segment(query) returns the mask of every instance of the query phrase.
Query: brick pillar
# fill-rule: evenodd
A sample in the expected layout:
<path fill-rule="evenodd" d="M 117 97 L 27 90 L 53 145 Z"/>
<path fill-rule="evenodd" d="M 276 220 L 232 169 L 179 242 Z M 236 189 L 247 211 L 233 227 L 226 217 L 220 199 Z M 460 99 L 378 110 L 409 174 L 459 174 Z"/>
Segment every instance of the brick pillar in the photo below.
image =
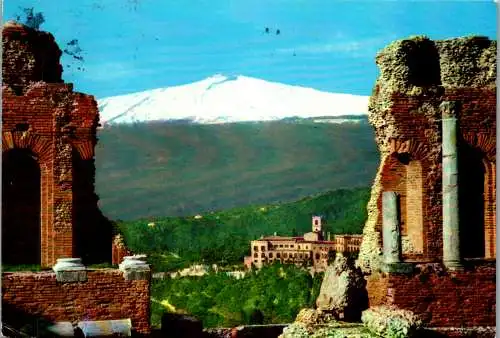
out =
<path fill-rule="evenodd" d="M 52 231 L 53 217 L 53 210 L 52 177 L 52 166 L 44 162 L 40 162 L 41 174 L 41 210 L 40 221 L 41 241 L 41 267 L 49 267 L 52 265 L 53 241 Z"/>
<path fill-rule="evenodd" d="M 443 243 L 443 262 L 448 269 L 461 268 L 459 219 L 458 170 L 457 145 L 457 129 L 456 104 L 453 102 L 445 101 L 440 105 L 442 116 L 442 177 L 443 221 L 442 239 Z"/>
<path fill-rule="evenodd" d="M 65 107 L 56 109 L 53 122 L 54 130 L 53 140 L 54 154 L 54 158 L 53 175 L 54 179 L 53 204 L 53 211 L 54 215 L 53 220 L 53 256 L 50 260 L 50 265 L 55 265 L 58 258 L 69 258 L 73 257 L 74 250 L 73 239 L 74 224 L 73 213 L 73 163 L 72 146 L 70 143 L 69 138 L 63 130 L 69 118 L 69 108 Z"/>
<path fill-rule="evenodd" d="M 57 140 L 55 145 L 56 149 L 54 169 L 54 178 L 55 182 L 54 189 L 54 230 L 53 234 L 54 238 L 54 256 L 50 263 L 51 265 L 55 264 L 58 258 L 71 258 L 73 255 L 73 204 L 72 181 L 72 162 L 71 145 L 60 140 Z"/>
<path fill-rule="evenodd" d="M 129 256 L 133 254 L 132 253 L 125 245 L 123 238 L 120 234 L 118 234 L 114 236 L 112 246 L 112 263 L 113 265 L 117 265 L 122 262 L 125 256 Z"/>

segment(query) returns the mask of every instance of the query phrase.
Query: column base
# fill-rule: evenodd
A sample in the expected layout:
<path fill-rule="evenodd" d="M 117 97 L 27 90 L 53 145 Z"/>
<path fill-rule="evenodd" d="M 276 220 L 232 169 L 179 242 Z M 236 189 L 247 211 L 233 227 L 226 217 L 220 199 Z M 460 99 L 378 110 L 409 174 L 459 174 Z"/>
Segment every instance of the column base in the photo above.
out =
<path fill-rule="evenodd" d="M 381 267 L 382 272 L 388 273 L 392 273 L 411 274 L 414 270 L 414 264 L 412 263 L 399 262 L 395 262 L 393 263 L 383 263 Z"/>
<path fill-rule="evenodd" d="M 455 271 L 456 270 L 463 270 L 464 268 L 464 266 L 461 261 L 443 261 L 444 266 L 449 270 Z"/>

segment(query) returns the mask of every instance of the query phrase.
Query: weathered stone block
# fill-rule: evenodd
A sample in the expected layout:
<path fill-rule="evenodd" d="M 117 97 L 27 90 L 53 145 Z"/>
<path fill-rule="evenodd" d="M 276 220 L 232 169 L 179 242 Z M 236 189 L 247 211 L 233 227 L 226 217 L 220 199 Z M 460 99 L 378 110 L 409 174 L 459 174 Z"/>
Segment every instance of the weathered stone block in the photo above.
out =
<path fill-rule="evenodd" d="M 146 255 L 137 255 L 133 256 L 125 256 L 123 262 L 119 265 L 119 269 L 124 272 L 124 278 L 127 280 L 146 280 L 151 278 L 151 270 L 149 266 L 146 262 Z"/>
<path fill-rule="evenodd" d="M 50 334 L 54 335 L 57 337 L 74 337 L 75 335 L 74 328 L 71 322 L 57 322 L 53 325 L 48 327 L 47 330 Z"/>
<path fill-rule="evenodd" d="M 365 287 L 366 283 L 360 269 L 355 267 L 353 262 L 338 254 L 333 264 L 327 268 L 324 276 L 319 295 L 316 301 L 316 305 L 318 310 L 333 314 L 337 318 L 349 320 L 358 320 L 367 302 Z"/>
<path fill-rule="evenodd" d="M 56 274 L 56 278 L 58 282 L 83 282 L 87 281 L 87 274 L 86 267 L 82 263 L 80 258 L 59 258 L 57 262 L 53 269 Z"/>
<path fill-rule="evenodd" d="M 132 325 L 130 319 L 121 319 L 119 320 L 93 321 L 82 321 L 78 323 L 78 326 L 83 333 L 85 337 L 101 337 L 110 336 L 131 337 L 131 331 Z"/>

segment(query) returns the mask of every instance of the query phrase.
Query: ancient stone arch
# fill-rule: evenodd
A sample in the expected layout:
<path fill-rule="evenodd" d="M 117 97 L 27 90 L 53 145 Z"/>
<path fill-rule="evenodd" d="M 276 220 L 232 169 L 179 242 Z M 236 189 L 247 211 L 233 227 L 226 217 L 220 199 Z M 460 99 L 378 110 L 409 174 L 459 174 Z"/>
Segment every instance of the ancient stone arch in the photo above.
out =
<path fill-rule="evenodd" d="M 402 236 L 402 251 L 403 257 L 409 259 L 422 258 L 427 252 L 425 247 L 426 231 L 424 227 L 425 207 L 425 198 L 424 169 L 428 164 L 429 152 L 425 144 L 413 139 L 391 138 L 389 141 L 389 155 L 384 162 L 382 170 L 383 191 L 393 191 L 397 193 L 399 206 L 398 213 Z M 381 219 L 382 215 L 379 215 L 379 223 L 381 227 Z"/>
<path fill-rule="evenodd" d="M 95 261 L 100 254 L 104 261 L 111 255 L 111 234 L 109 225 L 97 208 L 97 197 L 94 192 L 94 149 L 99 116 L 96 102 L 92 96 L 74 92 L 71 84 L 64 83 L 61 78 L 62 68 L 59 63 L 61 52 L 51 34 L 34 30 L 18 24 L 5 24 L 2 33 L 3 38 L 2 131 L 2 156 L 8 158 L 10 153 L 25 150 L 31 152 L 39 168 L 39 246 L 40 254 L 37 263 L 31 256 L 30 263 L 39 264 L 45 267 L 53 266 L 58 258 L 83 256 Z M 2 227 L 19 227 L 19 231 L 23 232 L 23 224 L 17 224 L 12 217 L 3 221 Z M 23 255 L 11 242 L 3 241 L 4 249 Z M 20 206 L 8 205 L 7 214 Z M 75 232 L 79 235 L 81 245 L 76 245 Z"/>
<path fill-rule="evenodd" d="M 360 255 L 360 263 L 367 271 L 379 265 L 378 248 L 384 245 L 378 240 L 382 225 L 382 192 L 391 191 L 398 193 L 402 235 L 403 261 L 409 262 L 440 261 L 452 262 L 443 256 L 450 242 L 455 243 L 454 236 L 461 238 L 461 248 L 451 245 L 461 258 L 495 258 L 496 221 L 495 216 L 496 178 L 494 173 L 496 166 L 496 112 L 495 75 L 496 42 L 482 37 L 434 41 L 423 38 L 408 39 L 395 42 L 378 54 L 377 61 L 381 71 L 370 104 L 369 120 L 375 128 L 376 140 L 381 151 L 382 159 L 373 190 L 373 201 L 377 201 L 377 208 L 370 213 L 364 233 L 367 240 Z M 463 60 L 455 57 L 456 50 L 476 51 L 475 47 L 481 51 L 481 72 L 468 72 Z M 451 166 L 444 167 L 443 143 L 445 135 L 453 144 L 454 156 L 458 156 L 459 169 L 456 173 L 450 173 Z M 434 79 L 424 84 L 410 75 L 419 73 L 418 64 L 408 61 L 412 58 L 419 60 L 430 60 L 438 66 L 421 73 Z M 450 120 L 454 136 L 443 134 L 444 119 Z M 460 212 L 455 218 L 450 226 L 448 212 L 453 209 Z M 457 184 L 458 196 L 444 195 Z M 456 175 L 462 183 L 443 183 Z M 459 206 L 447 207 L 450 198 Z M 405 234 L 410 238 L 405 247 Z M 460 228 L 454 229 L 459 222 Z"/>

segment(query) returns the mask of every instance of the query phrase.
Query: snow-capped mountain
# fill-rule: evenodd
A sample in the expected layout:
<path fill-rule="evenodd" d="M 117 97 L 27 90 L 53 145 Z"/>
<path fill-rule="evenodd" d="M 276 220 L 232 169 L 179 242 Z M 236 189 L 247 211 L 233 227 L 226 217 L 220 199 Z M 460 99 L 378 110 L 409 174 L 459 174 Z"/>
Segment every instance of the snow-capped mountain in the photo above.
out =
<path fill-rule="evenodd" d="M 362 96 L 324 92 L 310 88 L 282 84 L 244 76 L 233 76 L 216 75 L 200 81 L 184 85 L 155 89 L 137 93 L 105 98 L 98 101 L 102 125 L 152 121 L 184 121 L 203 124 L 278 120 L 291 117 L 307 118 L 322 117 L 336 117 L 348 115 L 366 115 L 368 110 L 368 96 Z M 322 122 L 326 120 L 315 120 L 315 122 Z"/>

